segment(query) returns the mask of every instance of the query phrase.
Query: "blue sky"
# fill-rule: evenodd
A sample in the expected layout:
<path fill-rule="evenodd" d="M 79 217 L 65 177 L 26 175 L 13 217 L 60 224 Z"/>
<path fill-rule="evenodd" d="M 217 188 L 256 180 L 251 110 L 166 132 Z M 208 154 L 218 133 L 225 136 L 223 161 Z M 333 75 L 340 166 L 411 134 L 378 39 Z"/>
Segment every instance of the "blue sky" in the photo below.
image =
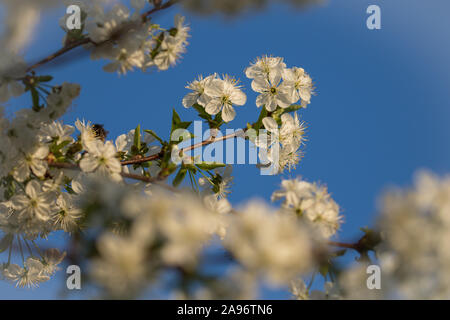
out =
<path fill-rule="evenodd" d="M 183 86 L 200 74 L 227 73 L 241 79 L 248 97 L 246 106 L 236 108 L 237 116 L 227 127 L 239 128 L 256 119 L 259 111 L 254 104 L 255 94 L 251 92 L 249 80 L 244 77 L 243 69 L 257 57 L 266 54 L 284 57 L 287 65 L 303 67 L 314 79 L 318 91 L 310 106 L 299 113 L 308 126 L 305 156 L 296 170 L 283 176 L 261 176 L 256 168 L 246 165 L 234 166 L 235 177 L 231 201 L 237 205 L 246 199 L 255 197 L 269 199 L 272 192 L 278 188 L 282 178 L 301 176 L 310 181 L 321 181 L 327 185 L 335 200 L 340 204 L 345 221 L 338 235 L 338 240 L 351 241 L 360 237 L 359 227 L 371 225 L 375 216 L 377 200 L 381 192 L 389 185 L 409 185 L 417 168 L 428 168 L 439 174 L 450 173 L 449 133 L 450 67 L 450 22 L 447 18 L 450 7 L 449 1 L 398 0 L 394 1 L 366 0 L 329 1 L 325 4 L 301 12 L 282 5 L 274 5 L 259 13 L 247 14 L 234 19 L 227 19 L 220 16 L 204 17 L 187 14 L 192 36 L 188 50 L 180 64 L 168 71 L 148 73 L 135 72 L 122 77 L 101 71 L 104 62 L 90 61 L 88 57 L 36 71 L 55 76 L 55 83 L 66 81 L 81 83 L 81 95 L 73 108 L 63 119 L 69 123 L 81 118 L 104 124 L 112 138 L 141 124 L 144 128 L 153 130 L 167 138 L 172 107 L 176 109 L 184 120 L 195 120 L 195 111 L 182 108 L 181 100 L 187 91 Z M 62 35 L 56 21 L 65 12 L 62 8 L 45 17 L 45 21 L 36 33 L 36 39 L 27 52 L 27 59 L 38 58 L 60 47 Z M 57 296 L 60 283 L 52 281 L 35 290 L 16 290 L 8 283 L 0 282 L 0 298 L 52 298 Z M 371 4 L 379 4 L 382 12 L 382 30 L 371 31 L 366 28 L 366 8 Z M 181 9 L 177 8 L 155 17 L 163 25 L 170 25 L 174 14 Z M 268 292 L 266 297 L 285 297 L 277 293 Z"/>

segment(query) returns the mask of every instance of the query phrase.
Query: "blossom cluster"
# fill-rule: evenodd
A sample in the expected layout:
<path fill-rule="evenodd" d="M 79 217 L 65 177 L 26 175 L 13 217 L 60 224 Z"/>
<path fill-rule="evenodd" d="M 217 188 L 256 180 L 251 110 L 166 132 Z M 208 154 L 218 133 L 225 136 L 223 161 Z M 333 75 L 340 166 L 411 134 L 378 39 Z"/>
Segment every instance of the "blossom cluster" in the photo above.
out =
<path fill-rule="evenodd" d="M 137 127 L 110 141 L 104 126 L 78 119 L 73 126 L 60 121 L 80 92 L 80 85 L 65 82 L 60 85 L 49 85 L 53 78 L 33 71 L 40 63 L 28 67 L 18 53 L 31 37 L 11 20 L 27 17 L 25 26 L 33 25 L 42 8 L 59 1 L 23 1 L 21 16 L 13 12 L 7 22 L 12 34 L 0 40 L 0 103 L 8 103 L 12 98 L 29 93 L 33 105 L 13 113 L 0 106 L 0 251 L 7 256 L 0 266 L 0 277 L 20 287 L 34 287 L 51 279 L 68 254 L 56 248 L 44 249 L 39 244 L 59 231 L 83 249 L 69 253 L 88 274 L 87 280 L 107 297 L 137 297 L 141 293 L 163 288 L 175 298 L 230 299 L 255 298 L 261 282 L 277 287 L 289 285 L 296 299 L 450 298 L 448 267 L 450 258 L 446 244 L 450 236 L 450 177 L 439 178 L 429 173 L 420 174 L 414 187 L 408 190 L 392 190 L 384 196 L 375 231 L 363 227 L 364 236 L 354 244 L 333 242 L 343 220 L 339 207 L 324 185 L 308 182 L 300 178 L 282 180 L 281 189 L 272 193 L 272 202 L 281 201 L 281 208 L 273 208 L 262 200 L 247 201 L 240 206 L 232 206 L 229 197 L 233 184 L 232 166 L 221 163 L 199 162 L 183 152 L 199 146 L 183 148 L 179 146 L 185 137 L 173 141 L 172 134 L 179 129 L 188 131 L 192 121 L 183 121 L 174 109 L 168 142 L 151 130 Z M 166 70 L 177 62 L 186 49 L 189 29 L 183 17 L 176 15 L 173 28 L 165 29 L 151 21 L 147 14 L 173 2 L 130 0 L 129 6 L 105 0 L 76 0 L 65 3 L 78 5 L 82 11 L 82 29 L 67 30 L 65 15 L 60 21 L 65 32 L 64 49 L 78 43 L 90 50 L 91 58 L 110 60 L 103 70 L 124 74 L 136 68 Z M 260 113 L 258 118 L 232 137 L 249 139 L 259 149 L 260 165 L 275 174 L 294 169 L 301 159 L 306 127 L 296 112 L 308 106 L 314 93 L 313 80 L 302 67 L 288 68 L 282 57 L 262 56 L 244 70 L 257 97 L 255 103 Z M 235 107 L 247 105 L 247 96 L 240 81 L 228 75 L 214 74 L 193 81 L 185 87 L 191 91 L 180 101 L 184 107 L 194 109 L 214 132 L 237 117 Z M 184 5 L 202 12 L 220 10 L 232 13 L 267 1 L 187 1 Z M 383 290 L 368 290 L 366 268 L 375 256 L 383 272 Z M 359 255 L 358 264 L 339 271 L 334 261 L 347 250 L 355 250 Z M 314 278 L 319 272 L 325 280 L 324 290 L 311 290 Z M 201 146 L 215 142 L 213 133 Z M 295 0 L 290 2 L 304 4 L 312 1 Z M 333 251 L 329 248 L 334 245 L 345 249 Z M 191 188 L 184 182 L 188 176 Z M 172 161 L 178 155 L 180 162 Z"/>
<path fill-rule="evenodd" d="M 91 51 L 91 58 L 95 60 L 100 59 L 111 60 L 103 69 L 108 72 L 116 72 L 120 74 L 125 74 L 135 68 L 145 71 L 154 67 L 160 70 L 166 70 L 177 62 L 185 51 L 189 29 L 185 24 L 185 18 L 179 15 L 175 16 L 174 27 L 166 30 L 145 17 L 146 1 L 140 0 L 131 1 L 132 11 L 126 6 L 120 3 L 113 4 L 112 8 L 108 8 L 99 0 L 93 1 L 80 0 L 76 1 L 66 1 L 67 5 L 78 5 L 82 11 L 82 29 L 67 30 L 66 23 L 68 15 L 63 16 L 60 20 L 60 25 L 67 32 L 63 43 L 68 43 L 89 37 L 90 43 L 84 46 Z"/>
<path fill-rule="evenodd" d="M 267 130 L 268 134 L 249 136 L 253 143 L 260 148 L 260 157 L 262 164 L 271 165 L 271 172 L 275 174 L 283 172 L 284 168 L 294 169 L 301 158 L 300 147 L 304 144 L 305 125 L 299 119 L 297 114 L 292 115 L 289 113 L 310 104 L 314 88 L 311 77 L 300 67 L 287 68 L 282 57 L 262 56 L 249 66 L 245 71 L 246 76 L 252 80 L 251 86 L 253 90 L 259 94 L 256 100 L 257 107 L 263 107 L 261 114 L 261 122 L 251 127 L 257 130 L 263 127 Z M 202 117 L 208 120 L 208 115 L 229 122 L 235 118 L 236 114 L 233 106 L 243 106 L 247 100 L 246 96 L 237 80 L 227 75 L 222 78 L 215 73 L 204 78 L 202 76 L 188 84 L 186 88 L 191 90 L 183 99 L 182 103 L 185 108 L 195 107 Z M 301 105 L 296 104 L 300 99 Z"/>
<path fill-rule="evenodd" d="M 103 232 L 92 239 L 100 254 L 87 265 L 95 281 L 105 289 L 107 294 L 114 297 L 134 296 L 140 291 L 148 287 L 157 286 L 158 281 L 163 281 L 165 273 L 173 268 L 184 281 L 202 276 L 202 260 L 207 264 L 208 247 L 222 245 L 224 266 L 230 265 L 227 280 L 238 278 L 247 282 L 238 284 L 248 289 L 257 287 L 260 279 L 264 279 L 277 286 L 289 283 L 296 276 L 308 273 L 315 264 L 315 252 L 320 246 L 320 236 L 306 224 L 296 218 L 282 212 L 278 213 L 264 202 L 251 202 L 234 210 L 226 198 L 219 198 L 217 194 L 195 195 L 187 191 L 176 193 L 165 191 L 154 185 L 143 194 L 139 192 L 144 186 L 135 186 L 132 190 L 119 184 L 113 184 L 98 177 L 86 183 L 85 196 L 79 204 L 87 213 L 87 220 L 93 227 L 113 221 L 102 228 Z M 201 292 L 195 292 L 195 286 L 189 286 L 183 294 L 187 297 L 200 297 L 217 298 L 222 294 L 225 286 L 221 275 L 210 279 L 218 286 L 203 287 Z M 228 297 L 251 297 L 251 292 L 244 293 L 237 289 L 237 293 L 227 292 Z M 173 294 L 179 294 L 179 286 L 175 285 Z M 94 213 L 87 208 L 96 208 Z"/>

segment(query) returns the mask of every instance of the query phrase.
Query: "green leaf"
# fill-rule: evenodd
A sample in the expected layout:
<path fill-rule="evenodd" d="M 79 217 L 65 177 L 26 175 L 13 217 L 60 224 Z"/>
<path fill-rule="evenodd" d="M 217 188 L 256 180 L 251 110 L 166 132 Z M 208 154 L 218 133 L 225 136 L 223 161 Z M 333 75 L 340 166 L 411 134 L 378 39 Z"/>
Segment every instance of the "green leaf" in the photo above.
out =
<path fill-rule="evenodd" d="M 140 130 L 140 125 L 138 125 L 135 130 L 134 135 L 134 145 L 138 151 L 139 152 L 141 148 L 141 138 L 140 134 L 141 128 Z"/>
<path fill-rule="evenodd" d="M 176 175 L 172 183 L 174 187 L 176 187 L 183 181 L 185 177 L 187 172 L 187 168 L 183 167 L 182 166 Z"/>
<path fill-rule="evenodd" d="M 32 99 L 33 106 L 33 110 L 38 111 L 40 110 L 39 101 L 39 95 L 37 89 L 34 87 L 30 87 Z"/>
<path fill-rule="evenodd" d="M 195 165 L 200 169 L 205 170 L 211 170 L 222 167 L 225 167 L 226 165 L 222 163 L 212 162 L 202 162 Z"/>
<path fill-rule="evenodd" d="M 183 122 L 177 112 L 173 108 L 172 125 L 171 130 L 171 134 L 177 129 L 186 129 L 190 126 L 192 122 Z"/>
<path fill-rule="evenodd" d="M 0 241 L 0 253 L 6 250 L 12 243 L 14 235 L 7 233 Z"/>
<path fill-rule="evenodd" d="M 56 145 L 56 149 L 59 150 L 60 150 L 71 143 L 71 141 L 70 140 L 66 140 L 60 143 L 61 144 Z"/>
<path fill-rule="evenodd" d="M 283 108 L 278 107 L 272 114 L 272 116 L 276 122 L 280 125 L 281 125 L 281 116 L 285 113 L 293 112 L 303 107 L 302 105 L 294 104 L 293 104 L 288 107 L 283 109 Z"/>
<path fill-rule="evenodd" d="M 53 77 L 49 75 L 44 75 L 46 76 L 39 76 L 36 78 L 38 82 L 48 82 L 54 79 L 53 78 Z"/>
<path fill-rule="evenodd" d="M 319 267 L 319 273 L 325 278 L 329 271 L 330 266 L 329 264 L 325 264 Z"/>
<path fill-rule="evenodd" d="M 212 118 L 210 114 L 208 114 L 202 106 L 196 103 L 196 104 L 193 105 L 193 108 L 197 111 L 199 116 L 204 119 L 207 120 L 212 120 Z"/>
<path fill-rule="evenodd" d="M 286 113 L 296 111 L 304 107 L 302 105 L 294 104 L 293 104 L 288 107 L 284 109 L 283 108 L 284 112 L 282 113 Z"/>

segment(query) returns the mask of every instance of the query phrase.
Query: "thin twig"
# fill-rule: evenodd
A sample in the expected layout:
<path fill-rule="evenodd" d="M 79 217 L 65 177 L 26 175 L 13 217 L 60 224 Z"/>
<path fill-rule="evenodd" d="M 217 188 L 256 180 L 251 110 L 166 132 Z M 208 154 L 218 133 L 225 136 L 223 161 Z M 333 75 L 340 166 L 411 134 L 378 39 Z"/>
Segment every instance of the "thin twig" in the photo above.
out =
<path fill-rule="evenodd" d="M 338 247 L 344 248 L 351 249 L 358 251 L 358 245 L 356 242 L 355 244 L 349 243 L 345 243 L 332 241 L 328 241 L 328 245 Z"/>
<path fill-rule="evenodd" d="M 145 176 L 141 175 L 134 174 L 122 172 L 121 175 L 124 178 L 126 178 L 140 181 L 157 185 L 170 190 L 171 191 L 176 191 L 176 189 L 166 184 L 161 182 L 159 179 Z M 73 170 L 80 170 L 80 168 L 77 164 L 62 162 L 54 162 L 48 161 L 48 165 L 51 167 L 55 168 Z"/>

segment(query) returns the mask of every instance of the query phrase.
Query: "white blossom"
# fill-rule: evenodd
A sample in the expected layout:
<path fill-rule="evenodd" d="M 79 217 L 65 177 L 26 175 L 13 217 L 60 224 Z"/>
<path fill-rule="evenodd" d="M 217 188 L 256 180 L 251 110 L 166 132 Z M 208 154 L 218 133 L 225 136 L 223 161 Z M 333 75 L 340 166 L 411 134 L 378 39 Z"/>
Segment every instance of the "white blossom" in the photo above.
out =
<path fill-rule="evenodd" d="M 225 122 L 229 122 L 235 118 L 236 113 L 233 107 L 234 105 L 241 106 L 246 103 L 246 96 L 237 84 L 236 80 L 225 75 L 223 79 L 216 78 L 208 82 L 205 88 L 205 93 L 211 98 L 205 106 L 205 111 L 212 116 L 222 111 L 222 118 Z"/>
<path fill-rule="evenodd" d="M 120 174 L 122 170 L 122 167 L 117 157 L 117 152 L 113 144 L 109 140 L 104 143 L 100 140 L 95 140 L 90 143 L 88 148 L 89 152 L 81 159 L 80 164 L 80 168 L 85 172 L 93 172 L 95 171 L 101 174 L 110 175 L 113 179 L 117 180 L 121 180 Z"/>
<path fill-rule="evenodd" d="M 48 281 L 49 277 L 45 273 L 43 264 L 38 260 L 31 257 L 26 260 L 24 267 L 20 267 L 19 265 L 15 264 L 10 264 L 7 268 L 3 270 L 3 276 L 8 280 L 16 283 L 16 287 L 36 287 L 42 282 Z"/>
<path fill-rule="evenodd" d="M 32 181 L 28 182 L 25 188 L 25 193 L 16 195 L 12 199 L 12 203 L 13 207 L 17 212 L 21 220 L 30 220 L 36 219 L 44 221 L 50 219 L 50 214 L 53 208 L 52 203 L 52 197 L 51 193 L 43 192 L 40 183 L 35 180 L 30 180 Z"/>
<path fill-rule="evenodd" d="M 199 76 L 198 80 L 193 81 L 185 87 L 193 91 L 189 93 L 183 98 L 182 103 L 185 108 L 188 108 L 197 103 L 202 106 L 205 107 L 211 98 L 205 92 L 205 88 L 209 86 L 210 82 L 217 77 L 216 73 L 205 78 Z"/>
<path fill-rule="evenodd" d="M 281 83 L 281 76 L 275 76 L 272 80 L 262 77 L 258 77 L 253 80 L 252 85 L 252 89 L 260 94 L 256 100 L 256 105 L 259 107 L 264 106 L 269 111 L 274 111 L 278 107 L 285 108 L 289 107 L 294 100 L 291 89 L 285 82 Z"/>
<path fill-rule="evenodd" d="M 22 182 L 28 178 L 31 172 L 38 177 L 43 177 L 47 170 L 48 166 L 46 161 L 47 155 L 48 157 L 49 150 L 47 146 L 40 146 L 31 154 L 27 154 L 24 158 L 20 160 L 18 166 L 14 169 L 13 174 L 14 178 L 19 181 Z"/>
<path fill-rule="evenodd" d="M 275 213 L 262 203 L 254 202 L 244 207 L 241 213 L 233 217 L 227 232 L 225 240 L 225 246 L 230 249 L 234 256 L 246 267 L 255 272 L 259 272 L 267 276 L 270 281 L 274 284 L 280 284 L 287 283 L 297 275 L 308 270 L 312 264 L 311 247 L 312 245 L 307 230 L 294 220 L 287 216 L 274 214 Z"/>
<path fill-rule="evenodd" d="M 292 67 L 292 68 L 283 70 L 283 79 L 288 88 L 292 90 L 291 94 L 293 97 L 292 103 L 294 103 L 300 99 L 301 99 L 303 107 L 306 107 L 306 105 L 310 104 L 311 97 L 313 90 L 313 85 L 311 77 L 305 72 L 303 68 Z"/>

